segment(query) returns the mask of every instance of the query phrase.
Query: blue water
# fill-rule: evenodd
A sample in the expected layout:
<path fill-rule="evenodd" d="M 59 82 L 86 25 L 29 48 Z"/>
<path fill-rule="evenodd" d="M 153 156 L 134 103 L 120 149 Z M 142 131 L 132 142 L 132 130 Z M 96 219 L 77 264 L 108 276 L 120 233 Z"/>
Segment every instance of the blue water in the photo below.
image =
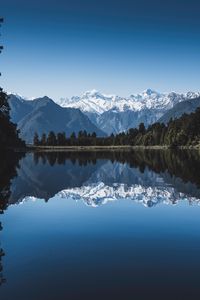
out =
<path fill-rule="evenodd" d="M 1 216 L 1 223 L 3 227 L 1 233 L 1 247 L 6 255 L 2 257 L 2 276 L 5 280 L 0 287 L 0 299 L 29 299 L 132 299 L 200 299 L 200 289 L 199 281 L 200 265 L 200 216 L 199 197 L 194 197 L 193 193 L 198 194 L 198 178 L 196 183 L 182 182 L 182 178 L 171 175 L 174 180 L 170 181 L 167 173 L 155 172 L 148 167 L 143 173 L 137 168 L 130 167 L 129 163 L 97 159 L 96 164 L 82 165 L 65 160 L 65 165 L 35 163 L 31 153 L 20 160 L 20 166 L 17 170 L 17 176 L 11 179 L 11 192 L 7 208 Z M 45 179 L 40 176 L 43 168 L 49 168 L 47 175 L 48 181 L 54 178 L 54 182 L 65 180 L 66 185 L 59 191 L 55 190 L 54 195 L 50 186 L 50 198 L 35 197 L 40 191 L 47 196 L 49 192 Z M 66 178 L 59 178 L 60 174 L 64 174 L 63 168 L 67 168 L 66 173 Z M 99 182 L 103 183 L 97 196 L 97 187 Z M 157 194 L 152 194 L 152 188 L 158 190 Z M 21 190 L 23 196 L 16 198 Z M 185 186 L 190 185 L 190 194 Z M 67 176 L 69 170 L 70 174 L 71 182 Z M 88 190 L 96 190 L 89 195 Z M 27 168 L 31 163 L 32 169 Z M 61 196 L 60 192 L 65 191 Z"/>

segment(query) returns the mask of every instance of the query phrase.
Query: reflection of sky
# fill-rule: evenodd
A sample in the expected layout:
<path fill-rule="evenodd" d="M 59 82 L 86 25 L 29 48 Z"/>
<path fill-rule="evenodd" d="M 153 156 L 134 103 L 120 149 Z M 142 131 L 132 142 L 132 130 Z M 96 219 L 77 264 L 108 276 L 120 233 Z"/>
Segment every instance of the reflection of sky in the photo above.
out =
<path fill-rule="evenodd" d="M 149 296 L 150 288 L 162 293 L 165 286 L 167 292 L 173 286 L 173 295 L 182 293 L 185 286 L 195 292 L 197 275 L 200 267 L 199 255 L 200 243 L 199 225 L 200 227 L 199 208 L 195 206 L 189 206 L 184 204 L 176 206 L 158 206 L 154 209 L 146 209 L 140 205 L 132 205 L 132 201 L 119 201 L 93 209 L 69 199 L 55 198 L 46 204 L 42 201 L 28 202 L 23 205 L 10 206 L 2 218 L 4 228 L 2 234 L 3 247 L 6 254 L 3 261 L 7 282 L 1 290 L 2 299 L 13 299 L 15 294 L 20 299 L 43 299 L 56 299 L 55 295 L 61 299 L 63 294 L 68 295 L 69 299 L 79 299 L 76 293 L 80 292 L 82 297 L 91 292 L 95 293 L 99 292 L 112 293 L 117 289 L 119 296 L 128 288 L 132 289 L 145 282 Z M 145 293 L 146 289 L 138 291 L 134 289 L 134 295 Z M 119 279 L 120 285 L 120 291 L 116 283 Z"/>
<path fill-rule="evenodd" d="M 7 281 L 1 286 L 1 299 L 15 299 L 25 300 L 46 299 L 50 300 L 61 299 L 106 299 L 109 293 L 109 299 L 125 299 L 124 295 L 134 293 L 135 299 L 148 299 L 152 292 L 156 300 L 164 297 L 155 297 L 155 293 L 162 295 L 165 290 L 166 299 L 171 299 L 169 294 L 173 292 L 174 299 L 184 299 L 185 292 L 191 291 L 196 295 L 199 291 L 199 278 L 200 262 L 199 258 L 200 244 L 200 234 L 199 229 L 200 223 L 198 202 L 199 188 L 194 184 L 186 183 L 180 178 L 170 175 L 165 165 L 163 173 L 156 173 L 150 170 L 143 163 L 142 174 L 139 168 L 142 164 L 142 160 L 137 162 L 138 168 L 131 167 L 128 163 L 123 164 L 116 161 L 101 160 L 97 159 L 97 164 L 88 163 L 83 167 L 78 159 L 74 165 L 71 160 L 66 159 L 65 164 L 50 165 L 47 159 L 44 165 L 41 159 L 35 161 L 32 154 L 28 154 L 19 162 L 18 175 L 11 182 L 11 198 L 7 209 L 1 217 L 3 229 L 1 233 L 1 247 L 6 255 L 2 258 L 3 268 L 3 275 Z M 179 205 L 165 205 L 174 203 L 170 200 L 174 200 Z M 191 175 L 195 183 L 200 181 L 196 178 Z M 153 208 L 145 208 L 150 204 L 154 204 Z M 180 177 L 183 173 L 185 169 L 181 168 Z M 18 201 L 23 204 L 13 205 Z M 194 160 L 197 166 L 199 160 Z M 90 206 L 99 205 L 96 208 Z"/>
<path fill-rule="evenodd" d="M 95 88 L 108 93 L 116 93 L 126 96 L 135 92 L 139 92 L 149 87 L 162 91 L 182 91 L 199 89 L 200 34 L 200 23 L 199 19 L 200 5 L 196 0 L 177 1 L 139 0 L 108 0 L 94 1 L 90 0 L 66 1 L 45 0 L 25 1 L 1 0 L 1 13 L 5 18 L 5 23 L 3 27 L 3 41 L 5 49 L 1 57 L 2 85 L 6 90 L 16 92 L 30 96 L 40 96 L 46 94 L 54 98 L 79 94 L 83 91 Z"/>

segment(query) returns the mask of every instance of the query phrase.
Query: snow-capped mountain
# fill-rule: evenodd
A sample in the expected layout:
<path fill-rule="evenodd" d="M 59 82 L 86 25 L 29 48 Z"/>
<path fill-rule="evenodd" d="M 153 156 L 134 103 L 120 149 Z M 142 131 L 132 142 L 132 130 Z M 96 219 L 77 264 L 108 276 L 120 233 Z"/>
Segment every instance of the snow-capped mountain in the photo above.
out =
<path fill-rule="evenodd" d="M 184 103 L 189 100 L 195 102 L 192 100 L 200 97 L 200 92 L 190 92 L 183 94 L 179 94 L 174 92 L 168 93 L 160 93 L 150 89 L 148 89 L 139 94 L 134 94 L 127 97 L 122 97 L 114 95 L 106 95 L 94 90 L 86 92 L 79 97 L 79 96 L 72 97 L 71 99 L 63 98 L 56 102 L 63 109 L 76 109 L 82 112 L 90 122 L 90 129 L 94 131 L 95 130 L 98 135 L 104 135 L 126 131 L 130 128 L 136 128 L 142 121 L 147 126 L 161 119 L 169 111 L 175 109 L 180 105 L 185 107 Z M 11 107 L 11 115 L 12 121 L 18 124 L 19 129 L 22 129 L 18 123 L 21 119 L 22 116 L 27 115 L 29 111 L 28 107 L 32 107 L 33 105 L 38 99 L 28 99 L 19 95 L 10 95 L 9 103 Z M 70 131 L 76 131 L 77 123 L 70 127 Z M 185 109 L 180 109 L 180 113 L 176 112 L 180 117 L 181 112 L 185 113 Z M 25 124 L 30 121 L 30 117 L 26 117 Z M 82 129 L 88 129 L 88 126 L 84 126 L 80 125 Z M 56 130 L 56 125 L 54 125 L 51 130 Z M 52 118 L 56 117 L 56 113 L 52 114 Z M 197 107 L 194 105 L 189 105 L 193 107 Z"/>
<path fill-rule="evenodd" d="M 97 207 L 106 203 L 119 200 L 131 200 L 137 203 L 139 203 L 147 207 L 151 207 L 155 206 L 159 204 L 176 204 L 182 200 L 186 200 L 191 203 L 199 204 L 199 200 L 193 197 L 189 197 L 186 194 L 177 192 L 173 187 L 150 187 L 152 186 L 145 187 L 141 185 L 137 185 L 128 186 L 124 184 L 120 184 L 116 183 L 111 186 L 106 185 L 102 182 L 101 182 L 87 186 L 83 186 L 79 188 L 67 189 L 59 192 L 56 196 L 63 198 L 71 198 L 75 200 L 82 200 L 87 206 Z"/>
<path fill-rule="evenodd" d="M 148 89 L 139 94 L 134 94 L 128 97 L 121 97 L 114 95 L 106 95 L 94 90 L 86 92 L 79 97 L 75 96 L 70 99 L 61 98 L 57 103 L 64 107 L 69 107 L 78 108 L 88 116 L 92 122 L 105 132 L 109 134 L 127 130 L 132 127 L 137 127 L 142 121 L 146 126 L 154 122 L 155 122 L 163 116 L 165 112 L 174 107 L 176 104 L 186 100 L 196 98 L 200 96 L 200 93 L 190 92 L 183 94 L 179 94 L 174 92 L 168 93 L 160 93 L 150 89 Z"/>
<path fill-rule="evenodd" d="M 106 95 L 99 92 L 95 90 L 84 92 L 80 97 L 78 96 L 72 97 L 71 99 L 65 98 L 61 98 L 60 101 L 57 101 L 58 104 L 64 107 L 71 107 L 78 108 L 85 112 L 91 113 L 95 113 L 99 115 L 109 110 L 115 110 L 119 112 L 122 112 L 127 110 L 140 111 L 144 109 L 168 109 L 172 108 L 175 104 L 185 100 L 195 98 L 200 96 L 200 92 L 198 93 L 193 92 L 189 92 L 185 94 L 180 94 L 173 92 L 168 94 L 160 93 L 150 89 L 148 89 L 143 92 L 139 94 L 134 95 L 134 94 L 129 97 L 121 97 L 114 95 Z"/>
<path fill-rule="evenodd" d="M 117 183 L 110 186 L 107 185 L 102 182 L 98 182 L 93 184 L 80 187 L 72 188 L 63 190 L 57 193 L 53 198 L 71 199 L 75 201 L 82 201 L 85 205 L 93 207 L 98 207 L 102 205 L 108 204 L 110 202 L 115 202 L 121 200 L 126 200 L 133 201 L 133 203 L 138 203 L 146 207 L 152 207 L 156 206 L 160 204 L 171 205 L 175 205 L 183 201 L 187 201 L 189 204 L 198 205 L 200 204 L 200 199 L 193 197 L 189 196 L 186 194 L 178 192 L 174 187 L 166 186 L 165 188 L 161 187 L 147 187 L 137 184 L 130 186 L 123 184 L 119 184 Z M 22 204 L 28 201 L 35 201 L 40 199 L 32 196 L 27 196 L 18 203 L 16 204 Z"/>

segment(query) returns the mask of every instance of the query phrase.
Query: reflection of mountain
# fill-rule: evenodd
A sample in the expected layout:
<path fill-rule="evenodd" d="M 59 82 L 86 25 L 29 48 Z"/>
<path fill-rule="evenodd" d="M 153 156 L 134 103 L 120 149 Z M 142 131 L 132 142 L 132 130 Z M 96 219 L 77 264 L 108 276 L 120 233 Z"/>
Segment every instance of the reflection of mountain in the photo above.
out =
<path fill-rule="evenodd" d="M 81 187 L 79 188 L 75 188 L 64 190 L 58 193 L 58 196 L 64 198 L 71 198 L 79 200 L 80 199 L 84 201 L 87 205 L 94 206 L 98 206 L 106 203 L 110 201 L 121 200 L 121 199 L 132 200 L 139 203 L 143 204 L 145 206 L 151 207 L 156 205 L 160 203 L 171 204 L 176 204 L 178 201 L 186 199 L 190 202 L 196 201 L 196 198 L 189 197 L 185 194 L 177 192 L 175 188 L 168 186 L 163 188 L 159 187 L 145 187 L 141 185 L 136 184 L 131 186 L 127 186 L 126 184 L 113 184 L 112 186 L 108 186 L 101 182 L 99 183 Z"/>
<path fill-rule="evenodd" d="M 175 203 L 179 200 L 188 198 L 189 202 L 200 198 L 200 178 L 198 172 L 198 166 L 200 169 L 200 158 L 197 153 L 162 151 L 137 151 L 133 152 L 90 152 L 83 152 L 77 153 L 73 152 L 63 153 L 29 153 L 20 162 L 20 167 L 18 170 L 18 176 L 12 180 L 11 192 L 9 204 L 19 202 L 28 197 L 41 198 L 47 200 L 56 195 L 62 197 L 70 197 L 84 200 L 87 204 L 95 206 L 105 203 L 111 200 L 124 199 L 130 199 L 142 203 L 147 206 L 152 206 L 159 203 Z M 193 169 L 195 164 L 197 169 Z"/>
<path fill-rule="evenodd" d="M 138 167 L 134 168 L 131 168 L 128 163 L 123 163 L 107 161 L 107 162 L 102 165 L 97 171 L 93 173 L 89 180 L 85 184 L 89 184 L 101 182 L 105 183 L 107 185 L 111 186 L 116 183 L 126 184 L 127 186 L 131 186 L 134 184 L 140 184 L 144 186 L 151 186 L 160 185 L 162 182 L 162 178 L 157 174 L 152 171 L 145 169 L 144 172 L 141 172 Z"/>
<path fill-rule="evenodd" d="M 77 163 L 72 162 L 71 160 L 67 160 L 60 164 L 58 163 L 51 165 L 48 161 L 44 160 L 47 159 L 48 155 L 43 157 L 43 160 L 39 160 L 38 162 L 34 161 L 33 154 L 29 153 L 20 163 L 20 168 L 18 172 L 18 176 L 13 180 L 11 189 L 12 193 L 10 199 L 10 203 L 14 203 L 20 201 L 27 196 L 33 196 L 38 198 L 42 198 L 47 200 L 52 197 L 57 193 L 67 187 L 70 188 L 77 186 L 81 186 L 91 175 L 99 166 L 102 162 L 97 162 L 97 164 L 92 164 L 84 166 L 84 167 Z"/>

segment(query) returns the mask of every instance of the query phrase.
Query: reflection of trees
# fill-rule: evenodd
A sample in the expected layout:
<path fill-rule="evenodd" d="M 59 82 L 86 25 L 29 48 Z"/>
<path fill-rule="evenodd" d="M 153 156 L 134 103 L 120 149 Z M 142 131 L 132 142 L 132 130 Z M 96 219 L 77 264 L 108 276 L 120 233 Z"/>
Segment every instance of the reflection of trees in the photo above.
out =
<path fill-rule="evenodd" d="M 5 279 L 3 275 L 3 268 L 2 259 L 5 254 L 3 249 L 1 247 L 1 243 L 0 245 L 0 285 L 4 283 L 5 281 Z M 3 228 L 1 222 L 0 223 L 0 232 Z"/>
<path fill-rule="evenodd" d="M 13 178 L 17 175 L 16 171 L 20 159 L 23 155 L 19 153 L 9 152 L 8 150 L 5 152 L 0 152 L 0 213 L 2 214 L 6 209 L 8 205 L 8 200 L 10 196 L 11 192 L 10 190 L 11 180 Z M 0 242 L 0 285 L 4 283 L 6 281 L 3 275 L 3 268 L 2 259 L 5 254 Z M 2 224 L 0 221 L 0 232 L 3 228 Z"/>
<path fill-rule="evenodd" d="M 92 164 L 96 164 L 96 160 L 99 159 L 110 159 L 106 157 L 106 152 L 88 152 L 90 151 L 78 152 L 74 151 L 72 152 L 35 152 L 34 155 L 34 160 L 37 165 L 40 160 L 44 165 L 47 161 L 52 167 L 56 164 L 63 165 L 65 164 L 66 160 L 70 160 L 74 164 L 78 163 L 79 166 L 85 166 L 92 163 Z"/>
<path fill-rule="evenodd" d="M 117 161 L 121 163 L 128 163 L 131 167 L 135 168 L 139 168 L 140 172 L 144 172 L 145 168 L 148 168 L 153 171 L 157 173 L 162 173 L 166 171 L 172 176 L 179 177 L 185 182 L 190 182 L 196 184 L 199 188 L 200 184 L 200 154 L 196 151 L 189 151 L 183 150 L 179 151 L 165 150 L 133 150 L 131 151 L 93 151 L 91 152 L 87 151 L 77 152 L 79 151 L 63 152 L 45 152 L 47 153 L 38 152 L 34 153 L 34 158 L 37 163 L 40 159 L 44 164 L 48 162 L 52 166 L 56 164 L 65 164 L 65 160 L 71 160 L 72 164 L 77 164 L 81 166 L 85 166 L 88 164 L 96 164 L 97 160 L 111 160 L 112 162 Z"/>
<path fill-rule="evenodd" d="M 18 166 L 19 168 L 19 161 L 23 154 L 21 153 L 9 152 L 8 150 L 5 152 L 0 152 L 0 213 L 2 214 L 7 207 L 9 198 L 11 193 L 10 191 L 11 179 L 12 179 L 17 175 L 16 170 Z"/>
<path fill-rule="evenodd" d="M 183 179 L 183 182 L 190 182 L 197 185 L 197 187 L 200 187 L 200 152 L 189 150 L 191 151 L 179 150 L 175 151 L 165 150 L 161 151 L 157 150 L 151 151 L 135 151 L 134 155 L 135 157 L 131 160 L 130 164 L 134 167 L 141 166 L 143 163 L 143 166 L 147 167 L 157 173 L 161 173 L 168 172 L 172 178 L 172 176 Z"/>

